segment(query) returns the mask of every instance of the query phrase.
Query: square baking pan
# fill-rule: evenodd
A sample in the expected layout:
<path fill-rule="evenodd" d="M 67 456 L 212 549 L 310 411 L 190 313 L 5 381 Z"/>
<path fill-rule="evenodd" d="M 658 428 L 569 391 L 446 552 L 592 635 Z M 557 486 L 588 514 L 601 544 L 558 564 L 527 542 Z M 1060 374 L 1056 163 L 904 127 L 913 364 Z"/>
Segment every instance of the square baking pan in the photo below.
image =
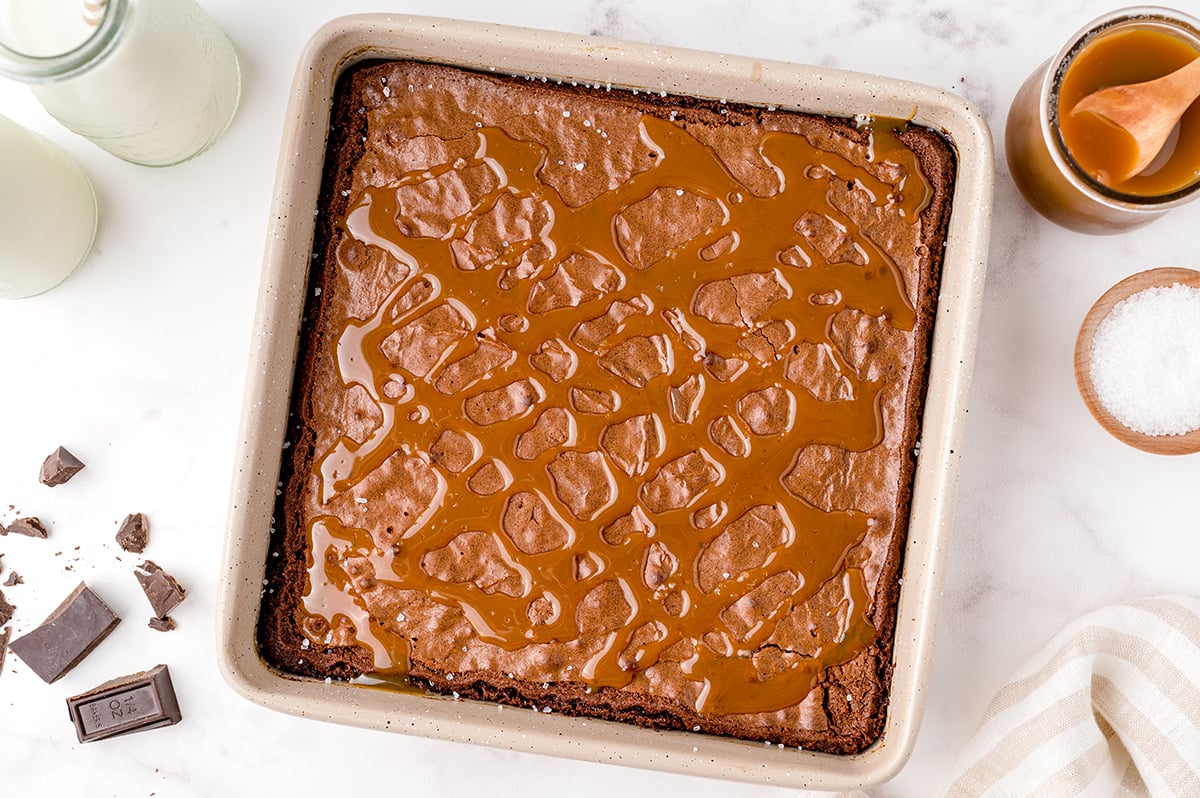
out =
<path fill-rule="evenodd" d="M 236 691 L 259 704 L 309 718 L 531 752 L 781 786 L 835 789 L 869 786 L 887 780 L 902 767 L 913 746 L 921 714 L 940 596 L 941 572 L 950 524 L 984 277 L 993 188 L 993 152 L 986 122 L 962 97 L 909 82 L 830 69 L 496 25 L 410 16 L 364 15 L 340 18 L 320 28 L 304 51 L 296 73 L 281 146 L 276 192 L 268 234 L 245 394 L 225 553 L 225 571 L 219 603 L 219 658 L 223 674 Z M 303 312 L 333 90 L 341 71 L 358 61 L 377 58 L 410 59 L 512 75 L 532 75 L 846 117 L 865 115 L 906 119 L 942 132 L 957 151 L 958 167 L 943 266 L 898 609 L 890 703 L 882 738 L 860 755 L 836 756 L 689 732 L 649 730 L 626 724 L 539 713 L 493 704 L 292 677 L 273 670 L 258 655 L 256 630 Z"/>

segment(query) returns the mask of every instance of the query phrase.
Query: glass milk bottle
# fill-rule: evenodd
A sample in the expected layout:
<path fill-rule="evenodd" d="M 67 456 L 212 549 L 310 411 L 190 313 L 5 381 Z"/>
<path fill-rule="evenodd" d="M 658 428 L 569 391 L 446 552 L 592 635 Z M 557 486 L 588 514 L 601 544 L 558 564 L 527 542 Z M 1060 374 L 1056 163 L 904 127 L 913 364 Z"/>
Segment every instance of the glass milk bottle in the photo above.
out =
<path fill-rule="evenodd" d="M 47 291 L 65 279 L 85 257 L 91 248 L 97 224 L 97 208 L 94 192 L 86 175 L 70 156 L 48 140 L 0 115 L 0 299 L 14 299 L 28 297 Z"/>
<path fill-rule="evenodd" d="M 193 0 L 0 0 L 0 74 L 28 83 L 37 99 L 61 123 L 123 160 L 150 166 L 167 166 L 195 157 L 216 142 L 227 128 L 237 108 L 240 91 L 240 73 L 236 54 L 227 36 Z"/>

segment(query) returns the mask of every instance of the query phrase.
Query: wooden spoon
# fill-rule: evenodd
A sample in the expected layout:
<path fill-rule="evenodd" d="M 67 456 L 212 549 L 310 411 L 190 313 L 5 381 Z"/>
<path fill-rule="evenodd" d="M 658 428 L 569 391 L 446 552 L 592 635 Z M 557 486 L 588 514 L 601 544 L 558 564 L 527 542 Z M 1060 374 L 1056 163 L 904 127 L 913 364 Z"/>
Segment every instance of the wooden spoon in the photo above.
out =
<path fill-rule="evenodd" d="M 1121 441 L 1140 450 L 1157 454 L 1180 455 L 1200 452 L 1200 427 L 1181 435 L 1148 435 L 1131 430 L 1119 421 L 1100 401 L 1091 379 L 1090 366 L 1093 338 L 1097 329 L 1116 304 L 1134 294 L 1151 287 L 1168 287 L 1177 283 L 1200 288 L 1200 271 L 1169 267 L 1149 270 L 1135 274 L 1119 282 L 1098 299 L 1084 319 L 1076 341 L 1074 363 L 1076 383 L 1086 406 L 1098 423 L 1108 432 Z"/>
<path fill-rule="evenodd" d="M 1137 159 L 1125 175 L 1113 175 L 1114 182 L 1121 182 L 1142 172 L 1155 158 L 1187 109 L 1200 95 L 1200 57 L 1165 77 L 1142 83 L 1110 87 L 1091 93 L 1074 106 L 1070 113 L 1074 115 L 1087 112 L 1103 117 L 1126 131 L 1132 138 L 1137 151 Z"/>

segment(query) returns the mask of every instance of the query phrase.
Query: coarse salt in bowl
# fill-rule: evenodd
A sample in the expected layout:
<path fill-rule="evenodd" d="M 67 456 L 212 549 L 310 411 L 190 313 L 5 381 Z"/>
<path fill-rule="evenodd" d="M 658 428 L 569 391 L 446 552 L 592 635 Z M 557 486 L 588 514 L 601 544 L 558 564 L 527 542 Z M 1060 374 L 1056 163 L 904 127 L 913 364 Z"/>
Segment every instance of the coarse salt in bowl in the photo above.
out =
<path fill-rule="evenodd" d="M 1093 305 L 1082 322 L 1076 342 L 1074 362 L 1076 382 L 1086 408 L 1105 431 L 1129 446 L 1152 454 L 1183 455 L 1200 453 L 1200 271 L 1177 267 L 1159 267 L 1132 274 L 1109 288 Z"/>
<path fill-rule="evenodd" d="M 1099 324 L 1093 337 L 1090 358 L 1091 381 L 1101 402 L 1116 419 L 1130 429 L 1146 435 L 1181 435 L 1200 428 L 1200 288 L 1175 283 L 1146 288 L 1117 303 Z"/>

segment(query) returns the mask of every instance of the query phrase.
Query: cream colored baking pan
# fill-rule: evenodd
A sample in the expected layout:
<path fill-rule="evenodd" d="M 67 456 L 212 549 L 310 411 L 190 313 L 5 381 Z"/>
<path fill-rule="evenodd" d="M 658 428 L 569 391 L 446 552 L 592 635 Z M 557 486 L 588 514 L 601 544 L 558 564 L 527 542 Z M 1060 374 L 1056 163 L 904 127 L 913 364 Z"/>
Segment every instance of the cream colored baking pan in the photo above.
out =
<path fill-rule="evenodd" d="M 319 30 L 304 52 L 295 77 L 279 160 L 277 188 L 268 236 L 242 418 L 237 470 L 233 484 L 219 617 L 219 655 L 224 676 L 237 691 L 261 705 L 311 718 L 524 751 L 793 787 L 847 788 L 881 783 L 901 769 L 915 741 L 926 687 L 958 467 L 984 275 L 992 198 L 993 154 L 985 121 L 963 98 L 928 87 L 880 77 L 813 67 L 510 27 L 418 17 L 371 15 L 338 19 Z M 588 721 L 464 701 L 285 677 L 265 665 L 256 651 L 256 626 L 309 264 L 332 92 L 340 71 L 358 60 L 377 57 L 414 59 L 502 73 L 569 79 L 844 116 L 860 114 L 904 118 L 944 132 L 956 147 L 959 163 L 934 335 L 930 378 L 903 573 L 889 714 L 881 741 L 857 756 L 834 756 L 691 733 L 654 731 L 614 722 Z"/>

